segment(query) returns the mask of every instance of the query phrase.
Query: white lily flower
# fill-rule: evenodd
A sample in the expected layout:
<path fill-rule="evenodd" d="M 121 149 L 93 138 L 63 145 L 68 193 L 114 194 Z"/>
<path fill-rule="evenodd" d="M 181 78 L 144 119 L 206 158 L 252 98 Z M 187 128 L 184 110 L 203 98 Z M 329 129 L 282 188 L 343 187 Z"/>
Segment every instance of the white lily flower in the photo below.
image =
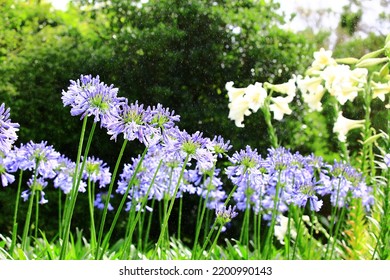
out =
<path fill-rule="evenodd" d="M 289 80 L 288 82 L 280 84 L 275 84 L 265 83 L 265 85 L 267 88 L 279 93 L 286 94 L 291 97 L 294 97 L 296 94 L 296 85 L 295 83 L 297 79 L 294 74 L 294 77 Z"/>
<path fill-rule="evenodd" d="M 322 73 L 321 72 L 321 76 L 325 81 L 325 86 L 329 93 L 335 97 L 341 105 L 345 104 L 348 100 L 352 102 L 357 96 L 359 91 L 364 90 L 364 86 L 366 82 L 367 73 L 367 69 L 358 68 L 351 71 L 348 65 L 338 65 L 336 66 L 332 66 L 326 67 Z"/>
<path fill-rule="evenodd" d="M 290 115 L 292 112 L 288 105 L 292 100 L 294 98 L 288 97 L 290 96 L 284 97 L 282 97 L 278 96 L 280 97 L 271 98 L 271 101 L 274 103 L 269 106 L 270 111 L 273 111 L 274 115 L 274 119 L 279 120 L 279 121 L 283 119 L 284 114 Z"/>
<path fill-rule="evenodd" d="M 323 96 L 325 93 L 325 89 L 322 85 L 318 85 L 316 90 L 314 91 L 312 91 L 312 90 L 307 93 L 303 93 L 302 95 L 304 102 L 308 105 L 309 109 L 309 111 L 313 112 L 314 111 L 318 111 L 318 112 L 322 111 L 322 105 L 321 100 Z"/>
<path fill-rule="evenodd" d="M 263 88 L 261 83 L 256 82 L 254 85 L 249 85 L 246 90 L 245 93 L 244 97 L 249 103 L 249 107 L 253 112 L 257 112 L 258 109 L 262 107 L 267 96 L 267 91 Z"/>
<path fill-rule="evenodd" d="M 353 120 L 346 118 L 342 115 L 342 112 L 339 112 L 338 117 L 334 125 L 333 130 L 334 133 L 338 133 L 338 140 L 341 142 L 345 142 L 347 133 L 352 129 L 360 128 L 364 127 L 365 120 Z"/>
<path fill-rule="evenodd" d="M 233 102 L 229 103 L 228 106 L 230 110 L 229 113 L 228 118 L 235 121 L 235 125 L 238 127 L 244 127 L 243 120 L 244 122 L 244 116 L 248 116 L 252 113 L 249 109 L 249 104 L 248 100 L 243 97 L 245 96 L 242 96 L 235 98 Z"/>
<path fill-rule="evenodd" d="M 228 92 L 229 101 L 232 102 L 239 97 L 243 96 L 247 88 L 234 88 L 233 86 L 234 82 L 230 81 L 225 84 L 225 87 Z"/>
<path fill-rule="evenodd" d="M 318 87 L 322 84 L 323 80 L 321 77 L 315 77 L 305 76 L 305 78 L 297 81 L 298 87 L 299 90 L 303 93 L 309 92 L 310 93 L 314 93 L 318 91 Z"/>
<path fill-rule="evenodd" d="M 323 69 L 327 66 L 331 65 L 335 65 L 337 64 L 335 60 L 332 57 L 332 51 L 321 48 L 321 49 L 313 54 L 315 59 L 312 64 L 312 67 L 315 69 Z"/>
<path fill-rule="evenodd" d="M 385 94 L 388 94 L 390 91 L 390 81 L 386 83 L 378 83 L 371 81 L 371 87 L 373 96 L 372 96 L 374 99 L 377 98 L 384 102 L 385 100 Z"/>

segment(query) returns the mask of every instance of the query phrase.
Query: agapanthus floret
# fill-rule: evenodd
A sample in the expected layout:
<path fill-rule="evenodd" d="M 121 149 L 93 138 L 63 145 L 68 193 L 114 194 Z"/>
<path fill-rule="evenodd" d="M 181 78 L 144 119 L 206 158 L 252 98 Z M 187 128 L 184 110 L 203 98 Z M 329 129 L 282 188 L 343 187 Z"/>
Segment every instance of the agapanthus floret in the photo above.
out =
<path fill-rule="evenodd" d="M 8 167 L 9 165 L 8 159 L 7 157 L 3 158 L 4 157 L 0 156 L 0 181 L 2 186 L 5 187 L 11 184 L 15 181 L 15 176 L 9 173 L 12 173 L 12 170 Z"/>
<path fill-rule="evenodd" d="M 82 75 L 80 79 L 76 81 L 71 81 L 71 85 L 68 87 L 68 91 L 62 91 L 62 99 L 65 106 L 71 105 L 71 115 L 76 116 L 81 115 L 81 119 L 87 116 L 94 116 L 94 122 L 101 121 L 101 126 L 105 127 L 109 121 L 116 113 L 118 105 L 124 102 L 124 98 L 117 97 L 118 89 L 111 85 L 109 86 L 100 81 L 99 76 L 93 79 L 91 75 L 85 76 Z"/>
<path fill-rule="evenodd" d="M 24 201 L 27 201 L 29 197 L 32 193 L 37 191 L 40 193 L 41 197 L 39 202 L 40 204 L 44 204 L 48 202 L 48 201 L 45 197 L 45 192 L 42 190 L 47 186 L 48 182 L 42 177 L 40 177 L 35 179 L 31 177 L 27 183 L 29 189 L 22 192 L 21 195 Z"/>
<path fill-rule="evenodd" d="M 180 147 L 181 152 L 183 152 L 187 155 L 191 155 L 195 156 L 197 152 L 198 149 L 204 147 L 207 142 L 207 141 L 204 137 L 203 139 L 202 133 L 198 131 L 191 135 L 185 131 L 182 131 L 178 136 L 178 143 Z"/>
<path fill-rule="evenodd" d="M 256 213 L 259 213 L 261 206 L 261 202 L 266 191 L 265 190 L 268 186 L 268 182 L 269 180 L 267 172 L 263 172 L 262 167 L 264 161 L 258 153 L 256 149 L 253 149 L 247 145 L 245 150 L 241 150 L 237 152 L 231 157 L 229 159 L 233 165 L 226 168 L 225 172 L 233 184 L 237 186 L 236 190 L 233 197 L 239 210 L 244 210 L 251 207 Z"/>
<path fill-rule="evenodd" d="M 350 197 L 361 198 L 364 205 L 368 210 L 374 201 L 372 194 L 372 188 L 366 185 L 363 175 L 351 166 L 344 163 L 335 161 L 328 171 L 328 173 L 321 174 L 321 180 L 322 186 L 317 187 L 317 192 L 322 195 L 330 194 L 332 206 L 343 207 L 347 204 Z"/>
<path fill-rule="evenodd" d="M 239 177 L 249 171 L 250 172 L 259 168 L 261 160 L 261 156 L 258 153 L 256 149 L 252 149 L 248 144 L 244 150 L 236 151 L 233 156 L 229 157 L 229 160 L 233 165 L 226 168 L 226 173 L 229 178 L 234 177 Z"/>
<path fill-rule="evenodd" d="M 192 134 L 192 135 L 184 130 L 182 131 L 177 128 L 172 128 L 170 131 L 170 136 L 165 139 L 164 144 L 167 153 L 171 155 L 172 158 L 175 158 L 179 161 L 183 161 L 187 156 L 189 160 L 195 159 L 196 163 L 200 170 L 204 170 L 204 171 L 212 169 L 216 161 L 216 156 L 210 151 L 208 147 L 211 139 L 203 137 L 202 133 L 198 131 Z"/>
<path fill-rule="evenodd" d="M 137 201 L 148 193 L 148 200 L 153 198 L 159 201 L 168 198 L 172 198 L 177 184 L 179 189 L 177 196 L 179 196 L 184 192 L 188 192 L 191 186 L 186 180 L 182 179 L 178 182 L 183 166 L 183 160 L 177 161 L 168 156 L 164 146 L 157 145 L 150 148 L 144 158 L 133 182 L 133 186 L 128 186 L 140 160 L 140 156 L 132 159 L 132 163 L 124 165 L 123 171 L 118 182 L 118 193 L 124 194 L 127 188 L 130 187 L 129 196 L 130 200 Z M 176 162 L 168 161 L 170 158 Z"/>
<path fill-rule="evenodd" d="M 220 136 L 215 136 L 211 142 L 210 141 L 210 146 L 209 150 L 211 150 L 217 157 L 222 158 L 223 155 L 227 155 L 226 154 L 232 147 L 232 145 L 230 145 L 230 141 L 228 139 L 225 143 L 225 141 L 223 137 L 219 135 Z"/>
<path fill-rule="evenodd" d="M 227 196 L 225 191 L 223 189 L 223 185 L 222 181 L 219 176 L 220 172 L 220 169 L 216 169 L 212 172 L 208 172 L 211 174 L 204 173 L 198 168 L 186 170 L 184 177 L 187 182 L 189 183 L 187 187 L 184 191 L 190 194 L 196 194 L 204 199 L 206 203 L 206 207 L 209 209 L 215 209 L 222 205 L 224 200 Z"/>
<path fill-rule="evenodd" d="M 153 115 L 149 112 L 144 109 L 143 104 L 138 104 L 138 102 L 128 105 L 126 101 L 118 107 L 117 115 L 108 123 L 107 128 L 107 133 L 113 136 L 110 138 L 116 140 L 118 135 L 123 134 L 124 139 L 127 139 L 128 141 L 132 141 L 136 139 L 148 146 L 156 143 L 160 138 L 160 131 L 152 126 L 151 122 Z"/>
<path fill-rule="evenodd" d="M 17 133 L 19 129 L 19 124 L 17 123 L 12 123 L 10 117 L 10 109 L 5 107 L 4 103 L 0 105 L 0 155 L 2 154 L 6 154 L 11 150 L 12 146 L 17 139 L 18 138 Z"/>
<path fill-rule="evenodd" d="M 56 175 L 55 169 L 57 168 L 58 164 L 58 160 L 61 154 L 54 150 L 53 146 L 47 145 L 47 141 L 43 141 L 38 143 L 31 141 L 24 145 L 22 144 L 20 148 L 15 148 L 16 154 L 16 163 L 19 169 L 24 170 L 33 170 L 37 169 L 39 175 L 45 178 L 54 178 Z"/>
<path fill-rule="evenodd" d="M 67 90 L 66 93 L 63 89 L 61 98 L 65 107 L 69 105 L 71 106 L 75 105 L 76 99 L 80 93 L 81 92 L 87 89 L 90 90 L 94 90 L 100 83 L 100 76 L 92 77 L 92 75 L 81 75 L 80 78 L 75 81 L 74 80 L 70 80 L 70 85 Z"/>
<path fill-rule="evenodd" d="M 84 180 L 88 180 L 88 179 L 95 183 L 99 182 L 99 186 L 100 188 L 104 187 L 110 183 L 111 179 L 111 174 L 109 170 L 109 168 L 106 163 L 105 163 L 101 160 L 93 156 L 87 158 L 83 172 L 83 176 Z"/>
<path fill-rule="evenodd" d="M 228 223 L 239 214 L 236 211 L 235 213 L 236 207 L 235 205 L 232 209 L 231 204 L 227 209 L 226 206 L 223 206 L 217 209 L 216 210 L 216 220 L 217 224 L 224 225 Z"/>
<path fill-rule="evenodd" d="M 74 175 L 75 176 L 76 163 L 75 163 L 66 157 L 62 155 L 61 155 L 57 161 L 58 163 L 57 167 L 55 169 L 56 174 L 57 174 L 53 181 L 54 185 L 55 188 L 59 188 L 66 194 L 70 193 L 71 190 L 75 181 Z M 79 184 L 79 192 L 85 192 L 86 190 L 86 184 L 82 179 Z"/>
<path fill-rule="evenodd" d="M 180 120 L 180 116 L 175 114 L 174 110 L 170 111 L 169 108 L 164 108 L 161 104 L 157 104 L 157 106 L 149 107 L 146 110 L 152 117 L 150 121 L 150 124 L 154 127 L 161 129 L 162 131 L 170 129 L 174 127 L 175 126 L 175 122 L 179 122 Z"/>
<path fill-rule="evenodd" d="M 107 193 L 97 193 L 96 196 L 94 203 L 95 204 L 93 205 L 99 209 L 104 209 L 106 201 L 108 198 L 108 197 Z M 114 208 L 111 203 L 108 203 L 107 210 L 110 211 L 114 210 Z M 115 196 L 111 194 L 110 197 L 112 198 Z"/>
<path fill-rule="evenodd" d="M 318 199 L 316 191 L 316 186 L 320 183 L 317 181 L 311 175 L 310 177 L 310 172 L 306 172 L 306 176 L 302 176 L 301 180 L 297 180 L 296 179 L 292 198 L 292 202 L 297 205 L 304 208 L 306 207 L 307 202 L 309 202 L 310 208 L 313 212 L 314 211 L 318 212 L 321 208 L 323 204 L 323 201 Z"/>
<path fill-rule="evenodd" d="M 290 166 L 292 161 L 294 160 L 293 156 L 289 150 L 283 147 L 278 147 L 280 148 L 272 148 L 268 149 L 268 151 L 267 160 L 269 164 L 271 169 L 278 171 L 285 169 Z"/>

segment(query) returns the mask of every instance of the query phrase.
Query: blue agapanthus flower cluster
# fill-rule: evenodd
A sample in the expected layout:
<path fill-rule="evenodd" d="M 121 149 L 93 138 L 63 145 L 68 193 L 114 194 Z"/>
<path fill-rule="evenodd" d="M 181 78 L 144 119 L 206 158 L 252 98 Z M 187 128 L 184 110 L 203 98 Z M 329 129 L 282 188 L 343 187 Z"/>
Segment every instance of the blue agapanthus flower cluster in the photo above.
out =
<path fill-rule="evenodd" d="M 117 97 L 118 89 L 113 86 L 114 85 L 109 86 L 100 81 L 100 76 L 93 77 L 90 75 L 83 75 L 76 81 L 70 81 L 71 83 L 67 91 L 62 91 L 62 98 L 64 106 L 71 106 L 71 115 L 76 116 L 81 115 L 81 119 L 87 116 L 93 116 L 95 122 L 101 121 L 101 127 L 106 127 L 110 120 L 118 113 L 117 111 L 118 105 L 125 102 L 125 98 Z"/>
<path fill-rule="evenodd" d="M 179 121 L 180 117 L 176 115 L 168 109 L 163 107 L 159 104 L 156 106 L 144 108 L 144 104 L 133 103 L 129 103 L 126 98 L 117 96 L 118 90 L 113 85 L 109 86 L 100 81 L 100 76 L 93 77 L 90 75 L 81 75 L 80 80 L 72 81 L 67 91 L 62 91 L 62 98 L 64 106 L 71 106 L 71 116 L 76 116 L 81 115 L 81 119 L 87 116 L 94 116 L 94 122 L 100 122 L 101 127 L 107 128 L 107 133 L 111 135 L 111 139 L 116 140 L 119 135 L 123 135 L 124 139 L 131 141 L 137 139 L 147 146 L 151 146 L 160 142 L 165 135 L 165 131 L 175 126 L 175 122 Z"/>
<path fill-rule="evenodd" d="M 224 143 L 223 138 L 217 137 L 212 140 L 204 137 L 198 132 L 191 135 L 184 131 L 179 130 L 176 126 L 170 129 L 165 131 L 164 141 L 149 148 L 147 153 L 140 164 L 141 157 L 133 158 L 131 163 L 125 164 L 118 185 L 117 192 L 123 194 L 125 193 L 133 176 L 135 176 L 132 188 L 129 192 L 129 201 L 127 209 L 132 205 L 138 205 L 142 198 L 148 195 L 148 199 L 155 199 L 159 201 L 172 198 L 175 192 L 176 187 L 178 187 L 177 197 L 181 196 L 185 193 L 198 195 L 207 198 L 207 205 L 211 210 L 222 204 L 227 195 L 222 187 L 222 180 L 218 177 L 220 174 L 220 170 L 215 168 L 216 158 L 230 149 L 229 143 Z M 184 166 L 186 157 L 188 165 Z M 134 174 L 139 164 L 138 171 L 135 175 Z M 181 172 L 184 172 L 181 178 Z"/>
<path fill-rule="evenodd" d="M 27 183 L 28 189 L 23 191 L 21 196 L 25 202 L 29 197 L 33 191 L 39 191 L 41 196 L 40 204 L 49 202 L 45 197 L 44 189 L 51 185 L 62 190 L 67 195 L 73 187 L 76 164 L 66 157 L 58 152 L 50 145 L 45 141 L 38 143 L 31 141 L 26 144 L 22 144 L 18 147 L 13 147 L 0 162 L 0 172 L 2 179 L 2 184 L 4 187 L 14 182 L 15 178 L 14 173 L 18 171 L 29 172 L 30 178 Z M 106 164 L 102 161 L 93 157 L 87 159 L 83 173 L 83 179 L 80 183 L 79 188 L 80 192 L 86 192 L 86 181 L 90 180 L 95 183 L 98 183 L 100 188 L 104 187 L 111 181 L 111 174 Z"/>
<path fill-rule="evenodd" d="M 332 165 L 326 163 L 319 157 L 313 155 L 305 156 L 298 153 L 292 153 L 284 148 L 269 149 L 266 158 L 261 157 L 257 151 L 248 146 L 243 150 L 235 153 L 230 159 L 232 165 L 226 168 L 226 175 L 237 188 L 233 196 L 239 210 L 250 208 L 256 213 L 262 212 L 265 219 L 269 219 L 276 202 L 278 212 L 282 213 L 288 210 L 289 204 L 304 208 L 308 206 L 311 210 L 318 212 L 321 208 L 325 199 L 330 196 L 330 201 L 333 206 L 342 207 L 347 204 L 350 197 L 361 198 L 364 205 L 368 210 L 373 203 L 372 189 L 367 186 L 362 175 L 349 165 L 337 161 Z"/>
<path fill-rule="evenodd" d="M 10 117 L 10 109 L 5 107 L 4 103 L 0 105 L 0 155 L 4 155 L 6 154 L 11 150 L 12 146 L 17 139 L 18 138 L 17 133 L 19 129 L 19 124 L 15 123 L 12 123 Z"/>
<path fill-rule="evenodd" d="M 7 156 L 12 148 L 13 145 L 18 138 L 17 133 L 19 129 L 19 124 L 11 122 L 10 115 L 10 109 L 5 107 L 4 103 L 0 105 L 0 180 L 3 187 L 4 187 L 12 183 L 15 179 L 14 175 L 11 174 L 12 172 L 10 159 Z"/>

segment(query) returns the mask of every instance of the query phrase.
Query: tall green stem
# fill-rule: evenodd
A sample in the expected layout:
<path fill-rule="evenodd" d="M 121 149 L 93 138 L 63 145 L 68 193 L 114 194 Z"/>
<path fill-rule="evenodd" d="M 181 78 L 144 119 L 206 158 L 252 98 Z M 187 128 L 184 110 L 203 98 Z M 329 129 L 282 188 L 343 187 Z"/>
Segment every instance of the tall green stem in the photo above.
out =
<path fill-rule="evenodd" d="M 34 173 L 34 177 L 32 186 L 31 191 L 31 195 L 29 198 L 29 204 L 27 212 L 26 217 L 22 238 L 22 250 L 25 251 L 26 251 L 28 243 L 28 239 L 27 236 L 29 231 L 33 205 L 34 201 L 35 191 L 34 186 L 35 188 L 37 178 L 39 162 L 39 160 L 36 160 L 36 165 Z"/>
<path fill-rule="evenodd" d="M 67 204 L 65 207 L 64 224 L 63 229 L 64 227 L 63 242 L 61 249 L 60 257 L 61 261 L 65 259 L 68 245 L 71 223 L 72 218 L 76 202 L 80 184 L 82 177 L 84 168 L 91 144 L 96 126 L 96 122 L 93 123 L 88 139 L 84 153 L 83 157 L 83 161 L 79 170 L 79 168 L 83 143 L 87 122 L 87 117 L 85 117 L 83 123 L 82 130 L 79 143 L 77 159 L 74 176 L 72 189 L 71 191 L 71 195 Z"/>
<path fill-rule="evenodd" d="M 140 219 L 141 214 L 145 208 L 146 204 L 149 199 L 149 197 L 150 193 L 163 161 L 161 159 L 155 171 L 152 179 L 150 183 L 147 191 L 141 201 L 141 206 L 137 213 L 137 214 L 134 219 L 130 218 L 132 217 L 134 213 L 130 213 L 130 217 L 128 220 L 126 237 L 125 238 L 124 247 L 122 251 L 122 259 L 127 258 L 128 249 L 130 248 L 133 233 L 137 224 Z M 132 204 L 132 207 L 130 211 L 135 210 L 135 205 Z M 141 238 L 142 233 L 139 237 L 140 240 Z M 141 230 L 142 229 L 142 225 L 140 225 Z"/>
<path fill-rule="evenodd" d="M 125 149 L 128 142 L 129 141 L 125 138 L 121 148 L 121 149 L 117 158 L 117 159 L 108 189 L 107 194 L 107 198 L 105 202 L 101 218 L 99 229 L 97 245 L 98 250 L 96 252 L 95 258 L 97 259 L 98 257 L 98 251 L 100 249 L 101 244 L 103 236 L 104 229 L 106 218 L 108 212 L 108 208 L 114 183 L 116 178 L 117 172 L 119 168 Z"/>
<path fill-rule="evenodd" d="M 203 253 L 211 239 L 211 237 L 216 227 L 217 223 L 217 219 L 215 219 L 214 222 L 210 228 L 210 230 L 199 253 L 199 254 L 196 255 L 196 258 L 192 257 L 192 259 L 196 259 L 200 260 Z M 224 203 L 225 208 L 236 190 L 238 186 L 236 184 L 230 192 L 227 198 Z"/>
<path fill-rule="evenodd" d="M 36 240 L 38 237 L 38 231 L 39 215 L 39 197 L 40 191 L 36 190 L 37 194 L 35 200 L 36 207 L 35 216 L 35 221 L 34 236 Z"/>
<path fill-rule="evenodd" d="M 20 170 L 18 184 L 17 192 L 16 197 L 15 205 L 13 219 L 13 228 L 12 239 L 10 249 L 11 254 L 13 253 L 15 245 L 16 245 L 17 234 L 18 226 L 17 220 L 18 214 L 19 206 L 21 191 L 21 187 L 23 174 L 23 170 Z"/>
<path fill-rule="evenodd" d="M 363 143 L 368 139 L 371 137 L 371 101 L 372 99 L 369 85 L 369 81 L 368 80 L 364 93 L 364 105 L 363 105 L 365 113 L 365 120 L 363 132 Z M 365 143 L 362 148 L 361 169 L 361 170 L 365 176 L 369 177 L 369 169 L 371 165 L 368 161 L 367 163 L 368 158 L 372 152 L 372 143 Z M 370 171 L 372 172 L 376 169 L 374 168 L 375 169 Z"/>
<path fill-rule="evenodd" d="M 175 188 L 174 193 L 171 199 L 168 210 L 163 222 L 162 228 L 160 234 L 155 250 L 153 254 L 153 259 L 155 255 L 160 246 L 164 236 L 165 230 L 167 229 L 168 225 L 169 218 L 172 211 L 175 200 L 177 195 L 184 172 L 190 157 L 190 156 L 188 153 L 184 161 L 182 169 Z"/>
<path fill-rule="evenodd" d="M 90 217 L 90 240 L 91 252 L 93 255 L 96 249 L 96 232 L 95 228 L 94 209 L 94 195 L 93 190 L 95 186 L 96 185 L 91 186 L 92 184 L 91 180 L 92 179 L 88 178 L 87 189 L 88 187 L 88 201 Z"/>
<path fill-rule="evenodd" d="M 274 205 L 273 209 L 272 214 L 271 224 L 268 230 L 264 248 L 265 250 L 264 255 L 268 260 L 270 257 L 270 253 L 271 249 L 273 246 L 273 241 L 274 229 L 278 212 L 279 202 L 279 197 L 281 189 L 281 184 L 279 183 L 280 181 L 281 172 L 279 171 L 278 177 L 278 181 L 276 185 L 275 195 L 274 200 Z"/>
<path fill-rule="evenodd" d="M 107 249 L 109 242 L 119 217 L 125 203 L 128 197 L 129 192 L 134 183 L 137 173 L 138 173 L 148 149 L 147 146 L 144 150 L 138 163 L 128 184 L 127 188 L 122 198 L 119 206 L 118 207 L 112 223 L 108 232 L 105 236 L 105 237 L 102 243 L 100 254 L 99 254 L 97 259 L 102 259 L 106 249 Z"/>
<path fill-rule="evenodd" d="M 275 147 L 279 147 L 278 139 L 274 128 L 272 124 L 271 117 L 271 113 L 269 108 L 270 98 L 271 97 L 267 97 L 264 105 L 262 108 L 262 113 L 263 111 L 265 121 L 269 135 L 272 147 L 277 148 Z"/>
<path fill-rule="evenodd" d="M 334 235 L 333 231 L 334 225 L 338 210 L 339 199 L 340 189 L 341 179 L 339 179 L 339 181 L 337 189 L 335 205 L 332 207 L 332 211 L 330 223 L 329 232 L 329 238 L 328 243 L 326 247 L 325 255 L 325 259 L 328 260 L 328 254 L 330 247 L 331 243 L 335 242 L 334 238 L 333 234 Z"/>
<path fill-rule="evenodd" d="M 212 182 L 211 178 L 214 176 L 215 169 L 215 165 L 214 165 L 210 176 L 210 180 L 207 189 L 206 197 L 204 201 L 204 205 L 202 202 L 203 202 L 202 195 L 200 195 L 198 207 L 197 221 L 196 225 L 196 229 L 194 242 L 192 252 L 192 257 L 196 256 L 196 251 L 197 249 L 199 236 L 203 221 L 207 205 L 209 196 L 211 190 Z"/>

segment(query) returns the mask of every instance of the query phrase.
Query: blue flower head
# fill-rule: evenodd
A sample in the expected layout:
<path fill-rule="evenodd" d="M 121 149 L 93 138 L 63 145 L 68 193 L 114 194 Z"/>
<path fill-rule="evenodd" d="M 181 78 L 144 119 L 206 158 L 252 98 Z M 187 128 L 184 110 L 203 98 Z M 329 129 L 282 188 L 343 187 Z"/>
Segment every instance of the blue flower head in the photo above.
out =
<path fill-rule="evenodd" d="M 6 154 L 11 150 L 12 146 L 17 139 L 18 138 L 17 133 L 19 129 L 19 124 L 16 123 L 12 123 L 10 117 L 10 109 L 5 107 L 4 103 L 0 105 L 0 157 Z"/>
<path fill-rule="evenodd" d="M 125 99 L 117 97 L 118 89 L 113 86 L 114 85 L 108 86 L 100 81 L 99 75 L 93 79 L 91 75 L 86 76 L 82 75 L 77 81 L 70 81 L 71 83 L 67 91 L 62 90 L 62 98 L 64 106 L 71 106 L 71 115 L 76 116 L 81 115 L 81 119 L 87 116 L 94 116 L 94 122 L 101 121 L 101 126 L 105 127 L 111 118 L 117 114 L 117 105 L 123 103 Z"/>

